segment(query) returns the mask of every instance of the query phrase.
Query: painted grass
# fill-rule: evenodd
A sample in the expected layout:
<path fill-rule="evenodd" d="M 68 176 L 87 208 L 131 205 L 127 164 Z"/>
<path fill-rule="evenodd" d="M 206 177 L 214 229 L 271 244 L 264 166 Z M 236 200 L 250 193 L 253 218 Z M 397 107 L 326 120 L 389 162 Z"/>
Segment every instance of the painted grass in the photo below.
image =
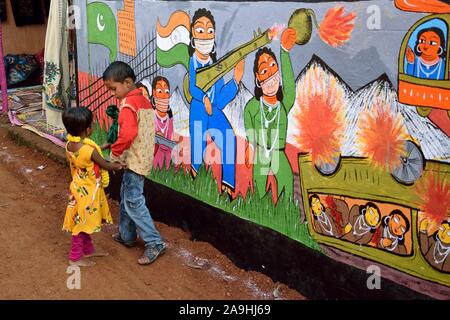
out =
<path fill-rule="evenodd" d="M 176 174 L 173 166 L 168 170 L 153 170 L 149 179 L 156 182 L 167 186 L 179 192 L 187 194 L 192 197 L 207 203 L 239 217 L 269 228 L 274 230 L 315 250 L 320 250 L 318 245 L 310 236 L 306 224 L 300 224 L 300 210 L 297 203 L 290 201 L 282 196 L 275 207 L 269 194 L 260 200 L 258 196 L 251 194 L 247 195 L 245 200 L 240 196 L 231 203 L 226 194 L 220 195 L 217 191 L 217 186 L 212 174 L 211 170 L 208 171 L 202 166 L 194 180 L 188 174 L 184 174 L 181 170 Z"/>
<path fill-rule="evenodd" d="M 101 128 L 100 124 L 98 122 L 94 122 L 93 127 L 93 132 L 90 138 L 94 140 L 97 144 L 101 145 L 107 142 L 107 132 L 105 129 Z"/>
<path fill-rule="evenodd" d="M 320 251 L 319 245 L 310 236 L 306 224 L 300 224 L 300 210 L 297 203 L 291 200 L 287 199 L 282 195 L 276 206 L 272 202 L 270 194 L 261 199 L 257 196 L 252 194 L 248 194 L 245 200 L 240 196 L 231 203 L 226 194 L 220 195 L 217 190 L 217 186 L 210 170 L 207 172 L 204 166 L 201 167 L 195 180 L 181 170 L 176 173 L 173 165 L 169 170 L 153 170 L 148 179 L 166 186 L 174 190 L 185 194 L 244 219 L 269 228 L 274 230 L 315 250 Z M 93 133 L 91 138 L 100 145 L 106 142 L 107 138 L 107 132 L 98 123 L 94 123 Z M 104 153 L 107 158 L 106 152 Z"/>

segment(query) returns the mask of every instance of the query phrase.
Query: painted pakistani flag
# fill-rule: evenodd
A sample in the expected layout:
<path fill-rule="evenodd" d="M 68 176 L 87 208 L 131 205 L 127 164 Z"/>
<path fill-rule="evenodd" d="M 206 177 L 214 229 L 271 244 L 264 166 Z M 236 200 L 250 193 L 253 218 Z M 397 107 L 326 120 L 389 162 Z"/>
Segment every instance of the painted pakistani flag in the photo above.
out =
<path fill-rule="evenodd" d="M 157 61 L 160 66 L 168 68 L 178 64 L 184 65 L 187 71 L 189 68 L 189 55 L 188 48 L 190 40 L 190 19 L 188 14 L 183 11 L 175 11 L 170 17 L 166 26 L 162 26 L 158 18 L 157 25 Z"/>
<path fill-rule="evenodd" d="M 87 5 L 88 44 L 97 44 L 102 45 L 108 48 L 110 52 L 110 62 L 115 61 L 117 54 L 117 28 L 116 19 L 113 12 L 109 6 L 100 2 L 92 2 Z"/>

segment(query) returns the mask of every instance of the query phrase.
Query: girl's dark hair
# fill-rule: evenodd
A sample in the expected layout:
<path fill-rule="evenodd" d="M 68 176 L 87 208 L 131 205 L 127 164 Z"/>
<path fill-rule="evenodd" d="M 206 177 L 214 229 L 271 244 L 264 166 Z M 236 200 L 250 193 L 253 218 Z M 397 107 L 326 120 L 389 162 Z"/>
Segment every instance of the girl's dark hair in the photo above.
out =
<path fill-rule="evenodd" d="M 137 82 L 136 84 L 136 88 L 144 88 L 146 91 L 148 96 L 150 96 L 150 93 L 148 88 L 146 87 L 148 86 L 146 86 L 140 82 Z"/>
<path fill-rule="evenodd" d="M 190 41 L 188 50 L 189 52 L 189 56 L 193 55 L 196 49 L 192 46 L 193 38 L 192 30 L 194 27 L 195 22 L 202 17 L 204 17 L 208 18 L 211 22 L 215 30 L 216 28 L 216 24 L 213 16 L 211 12 L 204 8 L 202 8 L 195 11 L 191 24 L 190 37 Z M 213 62 L 217 62 L 217 56 L 216 52 L 212 53 L 211 51 L 210 56 Z M 216 45 L 215 43 L 215 47 L 217 47 Z"/>
<path fill-rule="evenodd" d="M 131 78 L 134 82 L 136 81 L 136 77 L 134 72 L 132 68 L 126 63 L 121 61 L 116 61 L 112 63 L 111 63 L 104 72 L 103 75 L 103 81 L 110 80 L 117 82 L 123 83 L 124 82 L 126 78 Z"/>
<path fill-rule="evenodd" d="M 73 108 L 69 108 L 65 110 L 62 116 L 62 120 L 67 132 L 73 136 L 79 136 L 88 129 L 92 125 L 93 117 L 92 112 L 88 108 L 84 107 L 75 107 Z"/>
<path fill-rule="evenodd" d="M 170 85 L 169 81 L 166 77 L 160 76 L 156 76 L 152 81 L 152 91 L 156 88 L 157 82 L 162 81 L 163 81 L 167 84 L 169 91 L 170 89 Z M 154 102 L 154 97 L 153 92 L 152 92 L 151 97 L 151 104 L 154 110 L 155 108 L 156 110 L 156 106 Z M 173 118 L 173 113 L 169 105 L 169 109 L 167 113 L 169 117 L 169 118 Z"/>
<path fill-rule="evenodd" d="M 422 53 L 418 51 L 418 48 L 420 37 L 423 33 L 428 32 L 433 32 L 437 34 L 439 36 L 441 44 L 442 51 L 439 55 L 439 57 L 441 57 L 445 58 L 446 56 L 446 44 L 445 37 L 443 32 L 440 28 L 434 27 L 429 27 L 431 28 L 427 28 L 420 30 L 417 36 L 416 43 L 414 49 L 415 54 L 418 56 L 422 55 L 420 54 Z"/>
<path fill-rule="evenodd" d="M 261 97 L 263 94 L 262 87 L 261 89 L 259 82 L 257 86 L 256 84 L 258 81 L 256 77 L 256 74 L 258 74 L 258 65 L 259 59 L 263 54 L 267 54 L 271 56 L 275 61 L 278 65 L 278 63 L 277 59 L 274 53 L 271 49 L 267 47 L 263 47 L 256 52 L 254 63 L 253 70 L 255 77 L 255 87 L 254 92 L 255 98 L 259 101 Z M 280 84 L 278 91 L 276 95 L 278 101 L 282 101 L 283 99 L 283 94 L 282 85 Z"/>
<path fill-rule="evenodd" d="M 391 219 L 394 215 L 398 215 L 402 217 L 405 221 L 406 225 L 406 229 L 404 234 L 406 234 L 410 229 L 410 223 L 406 216 L 403 213 L 403 212 L 397 209 L 395 210 L 394 210 L 387 216 L 382 220 L 382 224 L 384 227 L 388 227 L 388 219 L 385 218 L 387 218 Z M 399 243 L 403 244 L 404 242 L 404 236 L 402 240 L 399 239 Z"/>

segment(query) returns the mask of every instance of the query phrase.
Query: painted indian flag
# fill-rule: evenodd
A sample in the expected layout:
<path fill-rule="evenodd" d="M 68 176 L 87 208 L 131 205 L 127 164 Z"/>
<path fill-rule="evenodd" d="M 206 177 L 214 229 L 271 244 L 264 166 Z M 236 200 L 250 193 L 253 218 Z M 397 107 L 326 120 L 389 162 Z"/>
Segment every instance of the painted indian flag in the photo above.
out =
<path fill-rule="evenodd" d="M 169 68 L 177 64 L 183 64 L 188 71 L 189 66 L 189 57 L 188 48 L 190 40 L 190 19 L 188 14 L 183 11 L 175 11 L 169 18 L 168 25 L 162 26 L 158 18 L 157 25 L 157 63 L 163 67 Z"/>

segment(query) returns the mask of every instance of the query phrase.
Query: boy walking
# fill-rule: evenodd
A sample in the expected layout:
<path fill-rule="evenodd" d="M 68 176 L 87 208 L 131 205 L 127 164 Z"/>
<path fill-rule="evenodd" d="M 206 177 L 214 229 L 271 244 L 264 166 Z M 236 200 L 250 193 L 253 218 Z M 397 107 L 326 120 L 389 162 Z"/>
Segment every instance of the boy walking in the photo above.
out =
<path fill-rule="evenodd" d="M 137 88 L 135 83 L 136 79 L 134 72 L 130 66 L 124 62 L 116 61 L 109 66 L 103 74 L 103 81 L 112 94 L 121 101 L 118 121 L 119 125 L 118 139 L 111 147 L 111 161 L 120 161 L 126 164 L 121 185 L 120 218 L 119 233 L 113 236 L 114 240 L 128 247 L 134 246 L 138 234 L 145 243 L 145 250 L 143 256 L 137 260 L 140 265 L 150 264 L 165 251 L 166 246 L 155 227 L 149 211 L 145 203 L 143 192 L 145 176 L 150 175 L 153 159 L 155 134 L 154 125 L 154 114 L 149 101 L 143 95 L 141 90 Z"/>

